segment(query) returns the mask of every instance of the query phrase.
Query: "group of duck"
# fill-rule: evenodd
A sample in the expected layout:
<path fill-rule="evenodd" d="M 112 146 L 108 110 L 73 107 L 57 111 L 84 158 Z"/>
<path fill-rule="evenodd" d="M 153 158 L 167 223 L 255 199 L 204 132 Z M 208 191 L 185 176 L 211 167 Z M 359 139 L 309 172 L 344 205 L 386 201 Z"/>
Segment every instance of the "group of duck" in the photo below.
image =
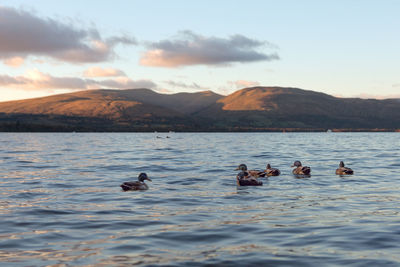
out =
<path fill-rule="evenodd" d="M 280 170 L 276 168 L 272 168 L 270 164 L 268 163 L 265 170 L 261 171 L 255 170 L 248 170 L 246 164 L 240 164 L 236 170 L 240 170 L 236 178 L 238 186 L 260 186 L 264 183 L 257 178 L 263 177 L 278 176 L 281 174 Z M 134 190 L 146 190 L 149 188 L 145 181 L 145 180 L 152 181 L 147 175 L 146 173 L 140 173 L 138 177 L 138 181 L 125 182 L 119 186 L 125 191 Z M 292 172 L 295 176 L 302 177 L 307 177 L 311 175 L 311 168 L 307 166 L 302 166 L 301 161 L 295 161 L 291 167 L 295 167 Z M 340 160 L 339 168 L 336 169 L 336 175 L 351 175 L 355 172 L 351 168 L 345 167 L 344 162 Z"/>
<path fill-rule="evenodd" d="M 270 164 L 268 163 L 265 170 L 261 171 L 255 170 L 248 170 L 246 164 L 240 164 L 236 170 L 240 170 L 236 178 L 238 186 L 260 186 L 264 183 L 257 179 L 261 177 L 278 176 L 281 174 L 280 170 L 276 168 L 272 168 Z M 299 161 L 295 161 L 291 167 L 295 167 L 292 171 L 293 175 L 294 175 L 300 178 L 305 177 L 309 177 L 311 174 L 311 168 L 307 166 L 302 166 L 302 163 Z M 337 168 L 335 173 L 338 175 L 351 175 L 355 173 L 351 168 L 345 167 L 344 162 L 340 161 L 339 167 Z"/>

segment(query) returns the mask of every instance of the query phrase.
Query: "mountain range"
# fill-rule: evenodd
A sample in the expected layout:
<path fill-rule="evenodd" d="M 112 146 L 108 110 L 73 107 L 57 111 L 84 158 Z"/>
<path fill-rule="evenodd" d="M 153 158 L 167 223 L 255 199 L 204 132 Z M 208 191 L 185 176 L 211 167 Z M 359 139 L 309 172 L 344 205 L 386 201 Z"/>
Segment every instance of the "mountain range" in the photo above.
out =
<path fill-rule="evenodd" d="M 400 128 L 400 99 L 389 99 L 385 100 L 350 98 L 340 98 L 317 92 L 295 88 L 273 87 L 254 87 L 242 89 L 227 96 L 220 95 L 210 91 L 191 93 L 161 94 L 149 89 L 108 90 L 89 90 L 32 99 L 4 102 L 0 102 L 0 131 L 287 131 L 324 131 L 328 129 L 347 130 L 365 130 L 369 131 L 382 130 L 394 131 Z"/>

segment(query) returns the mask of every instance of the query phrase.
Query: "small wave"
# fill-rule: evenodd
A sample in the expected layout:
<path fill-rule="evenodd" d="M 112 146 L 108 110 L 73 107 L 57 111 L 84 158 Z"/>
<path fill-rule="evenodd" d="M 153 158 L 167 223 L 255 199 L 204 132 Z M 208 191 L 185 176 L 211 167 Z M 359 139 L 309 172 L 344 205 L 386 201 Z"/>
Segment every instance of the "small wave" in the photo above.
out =
<path fill-rule="evenodd" d="M 32 167 L 30 168 L 39 169 L 57 169 L 61 166 L 55 165 L 33 165 L 29 167 Z"/>
<path fill-rule="evenodd" d="M 11 197 L 22 199 L 33 199 L 40 196 L 47 195 L 46 193 L 38 192 L 22 192 L 20 193 L 15 194 Z"/>
<path fill-rule="evenodd" d="M 156 242 L 160 242 L 163 240 L 180 247 L 184 246 L 188 242 L 192 243 L 217 242 L 223 242 L 223 240 L 232 238 L 231 234 L 215 233 L 211 233 L 204 231 L 197 232 L 193 232 L 189 233 L 181 232 L 164 232 L 158 233 L 150 236 L 148 238 L 160 240 Z"/>
<path fill-rule="evenodd" d="M 110 250 L 114 251 L 118 251 L 116 252 L 120 253 L 122 252 L 131 253 L 135 251 L 140 251 L 146 248 L 145 246 L 141 245 L 120 245 L 112 247 L 111 246 Z"/>
<path fill-rule="evenodd" d="M 220 173 L 226 171 L 226 169 L 207 169 L 205 170 L 204 170 L 200 173 Z"/>
<path fill-rule="evenodd" d="M 54 209 L 50 209 L 37 208 L 27 211 L 23 212 L 29 215 L 45 216 L 50 215 L 68 215 L 75 214 L 75 212 L 74 211 L 64 210 Z"/>
<path fill-rule="evenodd" d="M 127 171 L 131 169 L 132 169 L 132 165 L 120 164 L 122 165 L 115 165 L 101 166 L 97 166 L 98 169 L 102 169 L 110 171 Z"/>
<path fill-rule="evenodd" d="M 28 164 L 35 163 L 33 161 L 23 160 L 18 160 L 14 162 L 16 162 L 17 163 Z"/>
<path fill-rule="evenodd" d="M 119 154 L 128 153 L 132 153 L 132 151 L 124 150 L 117 150 L 115 151 L 111 151 L 107 153 L 112 154 Z"/>
<path fill-rule="evenodd" d="M 33 154 L 39 151 L 31 150 L 8 150 L 10 151 L 5 151 L 5 153 L 12 154 Z"/>
<path fill-rule="evenodd" d="M 79 185 L 68 183 L 49 183 L 48 187 L 53 188 L 66 189 L 75 188 L 79 187 Z"/>

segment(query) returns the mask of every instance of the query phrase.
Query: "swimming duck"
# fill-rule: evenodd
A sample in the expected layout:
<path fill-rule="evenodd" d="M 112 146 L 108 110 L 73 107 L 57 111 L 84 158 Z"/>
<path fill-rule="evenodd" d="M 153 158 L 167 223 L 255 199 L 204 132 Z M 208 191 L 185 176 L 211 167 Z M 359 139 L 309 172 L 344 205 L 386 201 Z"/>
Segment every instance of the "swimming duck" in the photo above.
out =
<path fill-rule="evenodd" d="M 270 164 L 268 163 L 266 167 L 266 170 L 264 171 L 267 177 L 268 176 L 279 176 L 280 174 L 280 170 L 276 168 L 272 168 Z"/>
<path fill-rule="evenodd" d="M 342 161 L 340 161 L 339 168 L 336 169 L 336 174 L 339 175 L 352 175 L 354 172 L 351 168 L 345 167 L 344 162 Z"/>
<path fill-rule="evenodd" d="M 243 168 L 246 168 L 246 170 L 245 171 L 249 173 L 250 176 L 257 178 L 261 177 L 265 177 L 266 174 L 265 171 L 251 170 L 247 170 L 247 167 L 245 164 L 241 164 L 234 170 L 243 170 Z"/>
<path fill-rule="evenodd" d="M 146 183 L 144 183 L 145 180 L 152 181 L 147 175 L 146 173 L 140 173 L 138 177 L 138 181 L 126 182 L 120 185 L 121 187 L 124 191 L 133 190 L 146 190 L 149 188 Z"/>
<path fill-rule="evenodd" d="M 293 165 L 290 167 L 297 167 L 291 172 L 295 175 L 310 175 L 311 171 L 311 168 L 307 166 L 302 166 L 301 162 L 299 161 L 295 161 Z"/>
<path fill-rule="evenodd" d="M 257 180 L 257 178 L 251 175 L 251 173 L 247 170 L 247 166 L 244 164 L 240 164 L 236 170 L 240 170 L 240 171 L 237 176 L 237 185 L 240 186 L 261 186 L 262 184 L 262 182 Z"/>

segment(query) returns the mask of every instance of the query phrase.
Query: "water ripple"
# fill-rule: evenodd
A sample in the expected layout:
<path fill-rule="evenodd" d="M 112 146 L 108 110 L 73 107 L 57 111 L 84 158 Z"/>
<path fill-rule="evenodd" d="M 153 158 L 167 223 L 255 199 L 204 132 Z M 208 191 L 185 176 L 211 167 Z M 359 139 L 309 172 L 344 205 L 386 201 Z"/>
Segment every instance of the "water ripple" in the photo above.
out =
<path fill-rule="evenodd" d="M 16 134 L 0 133 L 0 217 L 2 224 L 0 231 L 0 261 L 7 266 L 70 266 L 122 266 L 129 265 L 158 266 L 217 266 L 328 266 L 343 265 L 366 266 L 399 266 L 400 223 L 398 161 L 398 133 L 195 133 L 170 133 L 168 138 L 158 138 L 152 133 L 64 133 Z M 263 169 L 268 161 L 283 172 L 279 177 L 262 178 L 263 187 L 237 187 L 234 169 L 242 162 L 255 169 Z M 123 192 L 119 186 L 124 181 L 136 180 L 139 172 L 147 172 L 153 181 L 148 183 L 150 190 L 139 192 Z M 290 166 L 296 159 L 312 167 L 312 176 L 300 179 L 292 176 Z M 355 170 L 354 176 L 336 176 L 334 172 L 341 159 Z"/>

